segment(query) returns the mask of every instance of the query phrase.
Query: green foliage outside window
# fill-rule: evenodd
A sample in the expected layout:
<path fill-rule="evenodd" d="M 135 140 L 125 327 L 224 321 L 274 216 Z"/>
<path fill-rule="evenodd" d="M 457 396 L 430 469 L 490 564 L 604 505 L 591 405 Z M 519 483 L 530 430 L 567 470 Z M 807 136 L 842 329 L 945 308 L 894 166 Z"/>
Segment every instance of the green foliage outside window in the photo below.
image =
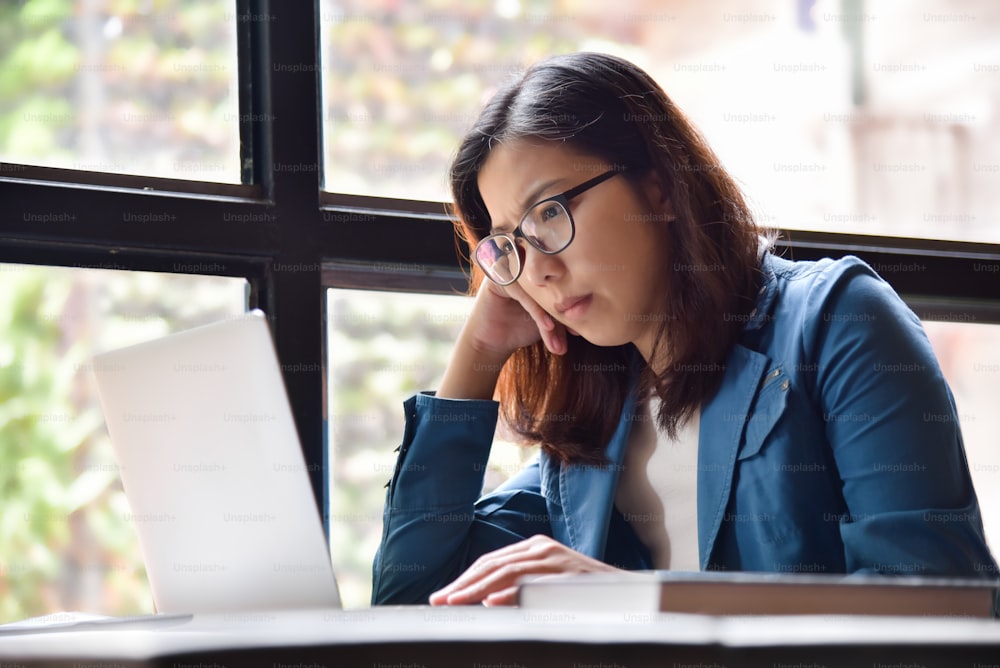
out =
<path fill-rule="evenodd" d="M 0 615 L 5 621 L 70 606 L 87 595 L 86 588 L 115 599 L 118 610 L 140 610 L 148 607 L 142 563 L 138 560 L 131 528 L 121 519 L 122 501 L 115 463 L 100 440 L 103 423 L 99 410 L 90 402 L 81 403 L 81 377 L 88 365 L 84 349 L 70 338 L 73 328 L 60 319 L 72 315 L 70 280 L 54 280 L 41 269 L 9 269 L 0 275 L 3 284 L 0 295 L 0 469 L 3 510 L 0 521 Z"/>
<path fill-rule="evenodd" d="M 226 0 L 114 0 L 107 2 L 78 2 L 74 0 L 26 0 L 0 3 L 0 161 L 171 178 L 232 182 L 240 181 L 235 47 L 236 23 L 233 3 Z"/>

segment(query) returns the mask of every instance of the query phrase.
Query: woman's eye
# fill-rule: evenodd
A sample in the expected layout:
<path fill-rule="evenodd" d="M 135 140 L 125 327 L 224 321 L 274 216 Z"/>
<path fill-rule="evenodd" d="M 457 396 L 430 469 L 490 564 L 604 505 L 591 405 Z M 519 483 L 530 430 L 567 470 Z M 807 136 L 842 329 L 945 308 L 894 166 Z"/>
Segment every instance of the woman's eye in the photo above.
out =
<path fill-rule="evenodd" d="M 557 217 L 561 214 L 561 207 L 555 204 L 544 207 L 540 212 L 539 217 L 539 221 L 543 223 L 548 222 Z"/>

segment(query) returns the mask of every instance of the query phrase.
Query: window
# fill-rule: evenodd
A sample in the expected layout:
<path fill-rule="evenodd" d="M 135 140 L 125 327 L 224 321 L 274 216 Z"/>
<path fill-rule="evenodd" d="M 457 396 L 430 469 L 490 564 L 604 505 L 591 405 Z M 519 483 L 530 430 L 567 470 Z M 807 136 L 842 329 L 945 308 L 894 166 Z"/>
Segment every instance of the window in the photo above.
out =
<path fill-rule="evenodd" d="M 365 375 L 387 407 L 348 394 L 350 373 L 362 373 L 353 331 L 392 331 L 391 319 L 409 313 L 429 336 L 453 337 L 445 318 L 463 308 L 435 300 L 421 310 L 410 303 L 423 294 L 456 295 L 466 290 L 443 202 L 448 199 L 444 171 L 457 141 L 484 99 L 513 69 L 548 53 L 587 49 L 622 53 L 650 69 L 708 136 L 723 162 L 745 184 L 763 222 L 787 230 L 779 249 L 798 259 L 853 253 L 872 263 L 929 321 L 941 321 L 948 334 L 932 333 L 968 425 L 970 464 L 989 523 L 996 516 L 995 467 L 978 429 L 991 427 L 992 333 L 1000 317 L 996 158 L 997 20 L 990 1 L 762 0 L 753 4 L 643 1 L 600 8 L 573 0 L 405 3 L 316 0 L 312 3 L 256 0 L 123 0 L 112 3 L 27 0 L 0 8 L 0 284 L 34 280 L 36 292 L 0 312 L 5 321 L 69 304 L 109 325 L 116 304 L 142 304 L 152 312 L 177 311 L 172 320 L 121 320 L 122 333 L 106 340 L 108 347 L 151 337 L 248 305 L 268 312 L 316 498 L 333 527 L 369 515 L 402 425 L 399 403 L 422 383 L 433 386 L 438 369 L 416 370 L 415 340 L 392 351 L 376 347 L 382 369 Z M 59 553 L 72 522 L 45 539 L 4 540 L 0 574 L 23 579 L 0 609 L 1 622 L 27 614 L 28 588 L 43 586 L 65 598 L 48 600 L 54 610 L 72 599 Z M 0 343 L 0 377 L 7 381 L 28 368 L 71 385 L 85 339 L 42 319 L 36 348 Z M 38 480 L 57 466 L 44 439 L 99 431 L 99 416 L 87 412 L 82 423 L 52 388 L 24 427 L 34 435 L 20 471 Z M 124 607 L 148 607 L 134 555 L 79 581 L 113 608 L 104 587 L 111 578 L 122 588 Z M 368 554 L 376 531 L 359 523 L 347 535 L 359 537 L 357 552 L 334 554 L 335 564 L 357 568 L 345 583 L 345 600 L 364 605 Z M 94 453 L 90 470 L 63 469 L 53 497 L 109 488 L 107 457 Z M 68 280 L 55 266 L 122 291 L 103 311 L 74 292 L 54 298 Z M 21 392 L 0 403 L 0 415 L 22 407 Z M 968 357 L 977 337 L 989 338 L 981 358 Z M 101 523 L 108 507 L 74 516 Z M 126 550 L 134 539 L 115 528 L 115 544 Z M 427 344 L 425 355 L 442 355 L 448 344 Z M 359 306 L 347 292 L 365 287 Z M 967 358 L 949 371 L 945 357 Z M 327 468 L 327 428 L 334 470 Z M 497 464 L 507 474 L 519 459 Z"/>

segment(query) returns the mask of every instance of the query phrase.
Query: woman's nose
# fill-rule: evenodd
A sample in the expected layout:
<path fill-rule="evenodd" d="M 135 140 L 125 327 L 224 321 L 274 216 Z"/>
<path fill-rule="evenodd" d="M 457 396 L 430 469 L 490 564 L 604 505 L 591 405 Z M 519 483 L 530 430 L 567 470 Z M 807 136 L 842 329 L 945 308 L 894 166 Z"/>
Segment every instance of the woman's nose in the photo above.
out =
<path fill-rule="evenodd" d="M 522 261 L 524 265 L 522 274 L 534 285 L 543 285 L 562 276 L 565 271 L 565 264 L 560 254 L 554 255 L 543 253 L 526 242 L 523 247 L 523 254 Z"/>

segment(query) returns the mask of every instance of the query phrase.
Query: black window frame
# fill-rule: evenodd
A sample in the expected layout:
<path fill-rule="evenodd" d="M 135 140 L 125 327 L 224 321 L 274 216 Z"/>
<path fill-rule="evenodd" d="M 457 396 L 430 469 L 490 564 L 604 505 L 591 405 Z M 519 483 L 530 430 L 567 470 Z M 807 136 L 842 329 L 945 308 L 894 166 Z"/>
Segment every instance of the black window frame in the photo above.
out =
<path fill-rule="evenodd" d="M 315 496 L 323 516 L 328 518 L 326 415 L 326 289 L 355 288 L 446 293 L 465 292 L 467 268 L 443 203 L 324 193 L 319 0 L 310 3 L 261 0 L 236 0 L 242 185 L 197 182 L 0 163 L 0 262 L 246 277 L 250 287 L 248 307 L 267 311 Z M 777 252 L 797 260 L 855 254 L 873 265 L 924 319 L 1000 324 L 1000 278 L 981 269 L 982 263 L 1000 264 L 1000 244 L 784 230 Z M 153 209 L 168 216 L 170 223 L 135 225 L 125 215 Z M 45 211 L 68 212 L 73 218 L 39 225 L 27 216 Z"/>

